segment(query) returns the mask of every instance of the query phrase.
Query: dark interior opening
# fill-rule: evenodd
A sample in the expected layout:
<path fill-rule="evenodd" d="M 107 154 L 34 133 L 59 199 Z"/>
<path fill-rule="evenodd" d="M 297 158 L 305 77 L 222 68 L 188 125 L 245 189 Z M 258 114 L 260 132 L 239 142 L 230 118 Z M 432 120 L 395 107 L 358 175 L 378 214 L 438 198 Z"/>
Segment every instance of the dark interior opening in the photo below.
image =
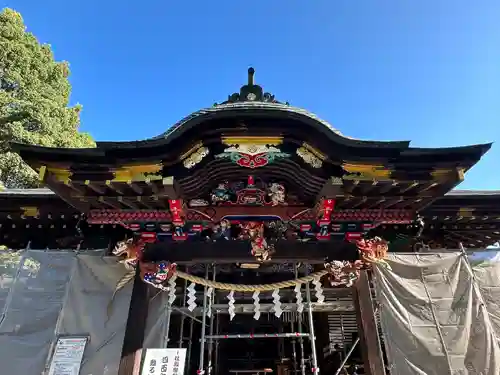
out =
<path fill-rule="evenodd" d="M 278 373 L 277 366 L 281 364 L 287 365 L 290 370 L 294 367 L 293 360 L 293 346 L 296 346 L 295 350 L 298 351 L 298 339 L 292 338 L 284 338 L 270 337 L 268 338 L 222 339 L 219 344 L 221 356 L 219 357 L 220 363 L 225 362 L 223 366 L 228 373 L 232 370 L 255 370 L 272 369 L 274 374 Z M 290 323 L 285 322 L 276 318 L 272 315 L 264 314 L 259 321 L 254 320 L 252 315 L 237 315 L 228 325 L 228 334 L 266 334 L 273 335 L 277 333 L 291 333 Z M 309 356 L 310 352 L 310 346 L 307 339 L 304 339 L 305 356 Z"/>

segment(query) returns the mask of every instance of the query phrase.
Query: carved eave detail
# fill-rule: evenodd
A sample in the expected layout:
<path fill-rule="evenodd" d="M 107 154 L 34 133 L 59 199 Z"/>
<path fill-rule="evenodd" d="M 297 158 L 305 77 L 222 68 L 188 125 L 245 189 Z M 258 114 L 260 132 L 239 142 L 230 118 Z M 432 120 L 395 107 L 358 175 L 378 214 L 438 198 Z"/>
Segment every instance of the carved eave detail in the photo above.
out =
<path fill-rule="evenodd" d="M 209 148 L 205 146 L 200 142 L 194 146 L 187 152 L 181 156 L 181 158 L 183 165 L 186 169 L 190 169 L 194 167 L 198 164 L 210 153 Z"/>
<path fill-rule="evenodd" d="M 301 147 L 296 150 L 297 155 L 302 158 L 305 163 L 309 164 L 312 168 L 318 169 L 323 166 L 323 161 L 326 160 L 326 156 L 307 143 L 303 143 Z"/>

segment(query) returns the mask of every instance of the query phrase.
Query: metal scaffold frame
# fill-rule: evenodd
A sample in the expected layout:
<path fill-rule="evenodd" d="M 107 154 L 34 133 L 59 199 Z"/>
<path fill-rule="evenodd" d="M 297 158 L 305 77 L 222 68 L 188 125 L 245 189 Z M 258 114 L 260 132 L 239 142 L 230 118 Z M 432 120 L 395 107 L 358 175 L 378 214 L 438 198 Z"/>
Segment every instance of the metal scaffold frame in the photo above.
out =
<path fill-rule="evenodd" d="M 205 374 L 205 344 L 208 343 L 208 350 L 207 354 L 208 358 L 207 365 L 208 374 L 212 375 L 213 371 L 213 367 L 217 368 L 218 353 L 216 353 L 215 364 L 214 367 L 212 361 L 214 340 L 216 343 L 216 352 L 218 351 L 217 347 L 219 340 L 230 339 L 249 339 L 272 338 L 290 338 L 299 340 L 301 356 L 301 374 L 305 375 L 306 370 L 303 339 L 306 338 L 310 339 L 312 359 L 311 364 L 311 369 L 312 373 L 319 373 L 317 357 L 313 316 L 313 304 L 311 301 L 311 289 L 308 282 L 306 285 L 306 302 L 309 327 L 309 333 L 304 333 L 302 323 L 303 318 L 302 313 L 298 313 L 298 332 L 294 332 L 270 334 L 254 334 L 250 333 L 244 334 L 229 334 L 223 335 L 219 334 L 217 326 L 216 334 L 213 334 L 214 316 L 220 314 L 215 314 L 214 307 L 215 302 L 214 292 L 207 296 L 208 287 L 204 285 L 203 296 L 202 319 L 201 330 L 199 366 L 196 374 L 201 375 Z M 215 281 L 216 275 L 216 270 L 215 265 L 212 265 L 213 274 L 212 281 Z M 205 279 L 208 280 L 209 276 L 209 267 L 207 264 L 205 274 Z M 210 333 L 206 335 L 207 321 L 207 316 L 210 311 L 208 328 Z M 297 278 L 299 276 L 298 267 L 295 265 L 295 272 Z"/>
<path fill-rule="evenodd" d="M 301 356 L 300 366 L 301 370 L 301 375 L 305 375 L 305 368 L 306 370 L 305 360 L 304 341 L 302 337 L 300 337 L 299 340 L 299 344 Z M 302 325 L 302 320 L 303 316 L 302 313 L 298 313 L 298 327 L 299 333 L 302 333 L 303 326 Z M 298 279 L 299 277 L 299 268 L 296 264 L 294 267 L 295 273 L 295 278 Z"/>
<path fill-rule="evenodd" d="M 251 334 L 253 333 L 245 334 L 238 334 L 216 335 L 208 335 L 204 337 L 207 339 L 219 340 L 222 339 L 248 339 L 271 338 L 286 338 L 305 337 L 310 338 L 310 334 L 305 333 L 301 333 L 295 332 L 297 333 L 286 333 L 264 334 Z"/>
<path fill-rule="evenodd" d="M 199 364 L 197 372 L 198 375 L 201 375 L 205 373 L 204 366 L 205 348 L 205 344 L 206 338 L 205 340 L 206 330 L 206 319 L 208 310 L 207 307 L 207 295 L 208 287 L 204 285 L 203 294 L 203 302 L 201 335 L 200 344 L 200 353 Z M 205 279 L 208 280 L 209 271 L 207 265 L 205 275 Z M 209 308 L 211 309 L 211 305 Z"/>
<path fill-rule="evenodd" d="M 306 283 L 306 299 L 308 306 L 308 319 L 310 335 L 311 348 L 312 358 L 312 373 L 318 373 L 319 371 L 318 365 L 316 348 L 315 341 L 316 340 L 314 327 L 313 314 L 311 299 L 310 283 Z"/>
<path fill-rule="evenodd" d="M 212 375 L 213 371 L 213 362 L 212 364 L 213 356 L 213 349 L 214 341 L 213 337 L 214 323 L 214 316 L 213 307 L 215 300 L 215 293 L 211 293 L 209 299 L 209 306 L 210 316 L 209 331 L 209 335 L 205 338 L 209 339 L 208 345 L 209 343 L 208 350 L 208 375 Z M 215 263 L 212 267 L 212 281 L 216 282 L 215 281 L 216 277 L 216 267 Z"/>

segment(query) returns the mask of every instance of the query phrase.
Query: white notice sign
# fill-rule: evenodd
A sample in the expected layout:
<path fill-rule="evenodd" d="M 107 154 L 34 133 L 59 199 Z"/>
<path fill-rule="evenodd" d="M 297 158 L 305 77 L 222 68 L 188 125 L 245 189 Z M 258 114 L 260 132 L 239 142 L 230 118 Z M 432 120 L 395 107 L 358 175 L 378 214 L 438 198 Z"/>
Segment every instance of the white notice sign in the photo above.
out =
<path fill-rule="evenodd" d="M 171 348 L 169 349 L 147 349 L 142 369 L 141 375 L 183 375 L 184 373 L 186 356 L 186 348 L 175 349 Z"/>
<path fill-rule="evenodd" d="M 59 337 L 56 344 L 52 358 L 48 375 L 79 375 L 81 364 L 85 348 L 88 338 L 86 337 Z"/>

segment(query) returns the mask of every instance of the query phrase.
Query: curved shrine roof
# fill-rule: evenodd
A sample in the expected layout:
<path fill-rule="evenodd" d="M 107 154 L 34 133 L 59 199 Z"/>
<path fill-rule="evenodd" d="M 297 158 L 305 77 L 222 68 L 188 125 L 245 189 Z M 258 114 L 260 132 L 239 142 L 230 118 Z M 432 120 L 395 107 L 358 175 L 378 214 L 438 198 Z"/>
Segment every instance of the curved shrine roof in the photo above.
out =
<path fill-rule="evenodd" d="M 119 205 L 131 197 L 158 199 L 156 191 L 165 191 L 169 185 L 169 197 L 180 196 L 187 200 L 199 198 L 207 194 L 221 181 L 247 177 L 251 174 L 263 181 L 278 181 L 286 185 L 289 193 L 305 204 L 312 204 L 334 185 L 333 180 L 341 180 L 343 195 L 339 208 L 351 208 L 365 205 L 373 208 L 390 206 L 411 206 L 415 212 L 460 184 L 464 175 L 490 148 L 491 144 L 446 148 L 412 148 L 409 141 L 368 141 L 346 137 L 324 120 L 306 110 L 282 103 L 253 82 L 254 69 L 248 69 L 248 83 L 222 103 L 195 112 L 176 123 L 166 132 L 155 138 L 131 142 L 98 142 L 96 148 L 78 149 L 51 148 L 13 143 L 12 148 L 37 172 L 44 183 L 84 212 L 92 208 L 101 207 L 106 199 L 121 199 Z M 409 196 L 414 198 L 411 204 Z"/>
<path fill-rule="evenodd" d="M 52 161 L 64 158 L 76 161 L 80 159 L 90 163 L 96 163 L 103 160 L 126 159 L 144 160 L 156 157 L 162 159 L 168 154 L 170 159 L 175 153 L 182 154 L 196 142 L 206 142 L 208 138 L 240 135 L 251 136 L 280 136 L 291 139 L 296 143 L 306 142 L 334 160 L 377 159 L 381 160 L 398 158 L 399 163 L 414 163 L 416 158 L 423 157 L 433 161 L 435 156 L 439 155 L 441 161 L 455 162 L 460 159 L 465 161 L 460 167 L 470 168 L 492 145 L 484 144 L 470 146 L 447 148 L 410 148 L 410 141 L 377 141 L 361 140 L 346 136 L 328 122 L 308 111 L 276 100 L 274 95 L 263 91 L 262 87 L 254 83 L 255 70 L 251 67 L 248 71 L 248 83 L 241 87 L 239 92 L 230 95 L 226 101 L 208 108 L 201 109 L 183 118 L 162 134 L 153 138 L 137 141 L 97 142 L 97 147 L 92 149 L 72 149 L 50 148 L 19 144 L 13 144 L 13 148 L 25 159 L 50 158 L 46 161 Z M 135 149 L 135 155 L 121 154 L 119 150 L 129 150 Z"/>
<path fill-rule="evenodd" d="M 250 121 L 266 118 L 270 122 L 279 120 L 285 122 L 296 121 L 287 129 L 285 124 L 279 126 L 276 122 L 276 129 L 255 129 L 259 135 L 264 131 L 270 134 L 282 134 L 286 132 L 297 139 L 308 135 L 315 139 L 304 140 L 311 144 L 322 143 L 323 147 L 317 147 L 326 154 L 334 150 L 343 150 L 340 158 L 355 159 L 363 148 L 363 154 L 368 157 L 389 158 L 397 157 L 400 162 L 411 162 L 421 157 L 436 161 L 434 157 L 439 155 L 439 162 L 449 161 L 454 162 L 461 159 L 468 160 L 462 167 L 469 168 L 477 162 L 491 147 L 492 143 L 465 146 L 442 148 L 416 148 L 410 147 L 410 141 L 378 141 L 360 140 L 345 136 L 327 122 L 307 110 L 279 103 L 254 102 L 225 103 L 197 111 L 184 118 L 171 127 L 168 131 L 156 137 L 138 141 L 97 142 L 97 148 L 71 149 L 55 148 L 13 143 L 13 149 L 18 152 L 26 159 L 48 156 L 50 160 L 64 158 L 72 159 L 80 157 L 112 160 L 117 151 L 134 149 L 137 153 L 136 158 L 141 159 L 141 150 L 153 149 L 158 150 L 160 158 L 174 147 L 179 154 L 197 140 L 193 139 L 193 132 L 203 124 L 208 122 L 228 120 L 233 123 L 236 133 L 240 128 L 242 133 L 250 135 L 254 128 L 244 124 L 242 129 L 236 123 L 237 119 L 243 116 Z M 210 138 L 216 135 L 223 136 L 228 127 L 218 130 L 207 126 L 198 133 L 209 133 Z M 301 124 L 303 128 L 298 130 L 296 124 Z M 179 144 L 185 144 L 184 148 Z"/>

